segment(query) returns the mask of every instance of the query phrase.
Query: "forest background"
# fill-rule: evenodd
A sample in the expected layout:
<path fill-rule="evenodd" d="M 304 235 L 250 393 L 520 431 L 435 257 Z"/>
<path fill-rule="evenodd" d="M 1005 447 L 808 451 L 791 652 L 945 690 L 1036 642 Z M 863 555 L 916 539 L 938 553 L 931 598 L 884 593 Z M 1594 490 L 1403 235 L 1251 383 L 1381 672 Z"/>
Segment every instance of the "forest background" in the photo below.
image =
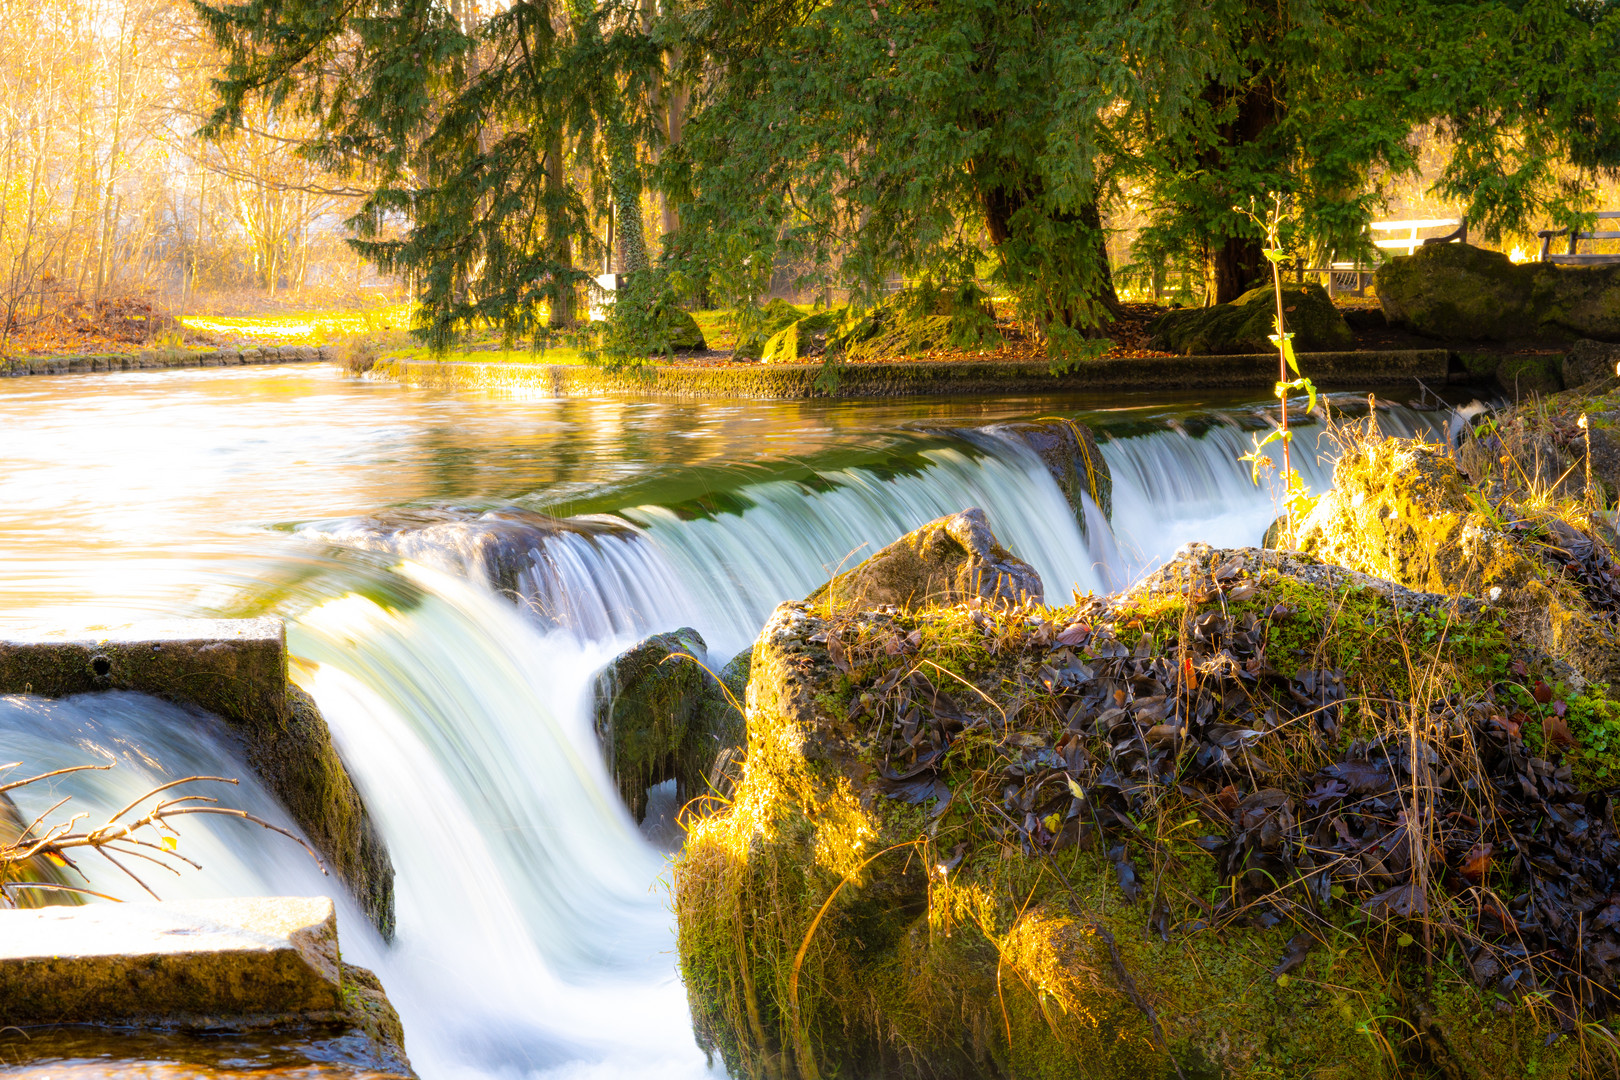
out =
<path fill-rule="evenodd" d="M 1620 159 L 1620 18 L 1608 3 L 1501 0 L 1447 4 L 1357 0 L 1051 3 L 1038 0 L 775 0 L 759 3 L 646 0 L 261 0 L 208 7 L 179 0 L 3 0 L 0 66 L 0 354 L 14 341 L 132 310 L 224 311 L 274 301 L 342 307 L 399 286 L 418 301 L 418 333 L 440 346 L 483 326 L 518 341 L 579 321 L 593 274 L 626 271 L 642 283 L 638 303 L 755 310 L 768 296 L 871 302 L 899 282 L 975 297 L 977 288 L 1007 299 L 1031 336 L 1060 353 L 1104 332 L 1120 296 L 1174 293 L 1184 302 L 1228 301 L 1261 276 L 1260 242 L 1242 206 L 1282 191 L 1294 209 L 1289 245 L 1307 262 L 1367 256 L 1365 224 L 1376 216 L 1469 216 L 1475 241 L 1528 253 L 1538 227 L 1584 222 L 1615 203 L 1614 170 Z"/>

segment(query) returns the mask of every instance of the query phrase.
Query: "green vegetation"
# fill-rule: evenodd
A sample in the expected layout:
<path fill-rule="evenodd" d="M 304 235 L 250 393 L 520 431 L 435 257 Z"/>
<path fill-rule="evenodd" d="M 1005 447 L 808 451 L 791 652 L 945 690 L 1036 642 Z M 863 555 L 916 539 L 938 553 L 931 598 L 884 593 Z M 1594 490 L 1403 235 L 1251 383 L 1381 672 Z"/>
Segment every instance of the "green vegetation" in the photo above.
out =
<path fill-rule="evenodd" d="M 1471 225 L 1486 234 L 1589 219 L 1598 175 L 1620 162 L 1620 77 L 1613 65 L 1620 15 L 1605 6 L 1510 0 L 1476 3 L 1308 0 L 1278 6 L 1228 0 L 1209 5 L 1031 3 L 692 5 L 511 3 L 490 14 L 389 0 L 362 10 L 309 0 L 254 0 L 198 7 L 229 61 L 208 135 L 220 135 L 265 101 L 317 129 L 299 142 L 305 158 L 350 175 L 368 194 L 354 222 L 362 255 L 415 285 L 423 307 L 415 332 L 436 350 L 451 347 L 470 326 L 493 325 L 510 341 L 574 324 L 588 267 L 657 277 L 637 287 L 646 303 L 751 309 L 786 278 L 815 295 L 847 289 L 858 317 L 900 279 L 956 289 L 987 280 L 1025 332 L 1061 366 L 1093 354 L 1117 308 L 1104 240 L 1124 217 L 1138 218 L 1135 263 L 1194 270 L 1212 302 L 1233 301 L 1264 276 L 1263 230 L 1234 207 L 1276 191 L 1294 199 L 1299 225 L 1285 244 L 1292 255 L 1367 254 L 1364 230 L 1389 179 L 1417 176 L 1422 130 L 1445 129 L 1436 192 L 1466 203 Z M 598 355 L 614 363 L 660 351 L 656 323 L 624 304 Z M 744 338 L 771 323 L 745 318 Z"/>

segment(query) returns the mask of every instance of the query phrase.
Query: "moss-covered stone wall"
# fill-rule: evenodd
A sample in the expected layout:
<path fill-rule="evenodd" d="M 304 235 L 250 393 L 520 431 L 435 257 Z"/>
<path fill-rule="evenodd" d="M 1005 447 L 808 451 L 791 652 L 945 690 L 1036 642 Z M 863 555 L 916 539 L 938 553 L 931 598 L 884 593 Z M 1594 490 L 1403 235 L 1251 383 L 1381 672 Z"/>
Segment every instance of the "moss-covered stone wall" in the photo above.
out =
<path fill-rule="evenodd" d="M 1055 377 L 1044 362 L 926 361 L 847 365 L 839 368 L 837 386 L 829 392 L 816 386 L 824 370 L 817 364 L 781 364 L 703 368 L 660 366 L 635 371 L 613 372 L 588 366 L 379 360 L 371 375 L 431 387 L 511 389 L 541 393 L 552 398 L 617 392 L 692 398 L 796 399 L 818 397 L 874 398 L 966 394 L 1029 393 L 1126 389 L 1141 390 L 1270 389 L 1277 379 L 1276 355 L 1241 356 L 1116 358 L 1091 362 Z M 1319 388 L 1363 389 L 1375 386 L 1413 387 L 1419 378 L 1435 386 L 1447 379 L 1449 355 L 1445 349 L 1426 350 L 1313 353 L 1300 358 Z"/>

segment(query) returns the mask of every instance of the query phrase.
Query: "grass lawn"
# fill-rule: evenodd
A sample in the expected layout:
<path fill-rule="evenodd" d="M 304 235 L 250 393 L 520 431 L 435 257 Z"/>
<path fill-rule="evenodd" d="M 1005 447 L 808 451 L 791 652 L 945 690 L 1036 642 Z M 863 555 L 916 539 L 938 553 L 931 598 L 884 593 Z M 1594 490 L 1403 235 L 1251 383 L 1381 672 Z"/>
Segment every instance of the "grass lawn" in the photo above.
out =
<path fill-rule="evenodd" d="M 279 312 L 241 316 L 181 316 L 179 321 L 188 329 L 227 340 L 256 340 L 271 344 L 331 344 L 337 340 L 354 334 L 397 331 L 402 334 L 410 326 L 412 304 L 403 303 L 388 306 L 363 309 L 346 309 Z"/>

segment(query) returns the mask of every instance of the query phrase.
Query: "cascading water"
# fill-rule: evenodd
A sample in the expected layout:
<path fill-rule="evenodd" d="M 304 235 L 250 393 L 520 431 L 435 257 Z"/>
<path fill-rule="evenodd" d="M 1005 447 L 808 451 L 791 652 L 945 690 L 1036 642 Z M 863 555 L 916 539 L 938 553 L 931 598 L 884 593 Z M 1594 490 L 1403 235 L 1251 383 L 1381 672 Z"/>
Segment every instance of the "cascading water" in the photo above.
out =
<path fill-rule="evenodd" d="M 1197 422 L 1141 411 L 1082 415 L 1098 430 L 1114 480 L 1112 524 L 1083 502 L 1084 529 L 1043 463 L 1022 444 L 973 434 L 899 432 L 854 462 L 818 467 L 812 455 L 795 478 L 739 479 L 708 500 L 634 498 L 590 507 L 615 518 L 536 539 L 527 578 L 496 582 L 465 529 L 397 556 L 322 554 L 296 570 L 239 526 L 210 549 L 232 548 L 234 578 L 192 572 L 201 581 L 290 580 L 275 601 L 287 615 L 297 680 L 313 693 L 386 838 L 396 869 L 398 939 L 385 948 L 346 900 L 340 910 L 346 955 L 378 970 L 405 1023 L 408 1050 L 423 1077 L 699 1075 L 709 1068 L 695 1044 L 675 966 L 662 851 L 639 834 L 611 787 L 588 721 L 593 672 L 641 633 L 696 625 L 721 659 L 748 643 L 770 610 L 930 518 L 979 505 L 1006 546 L 1037 567 L 1053 603 L 1078 590 L 1116 588 L 1188 540 L 1253 544 L 1276 513 L 1271 492 L 1256 488 L 1241 461 L 1256 414 L 1245 409 Z M 26 792 L 26 811 L 73 792 L 78 809 L 107 812 L 157 780 L 192 772 L 248 776 L 210 720 L 134 695 L 97 695 L 55 703 L 0 698 L 0 756 L 38 770 L 118 756 L 118 769 L 65 778 Z M 157 886 L 163 896 L 333 892 L 297 847 L 235 821 L 188 822 L 183 843 L 206 869 Z M 373 504 L 500 498 L 589 489 L 577 476 L 534 476 L 528 457 L 504 487 L 480 476 L 447 488 L 376 490 Z M 317 532 L 325 545 L 345 539 L 316 493 L 326 476 L 317 469 L 299 490 L 281 478 L 266 505 L 328 520 Z M 1295 465 L 1318 490 L 1329 480 L 1309 426 L 1295 440 Z M 274 820 L 285 818 L 258 786 L 246 782 L 229 801 Z M 1428 427 L 1426 415 L 1386 410 L 1384 429 L 1404 433 Z M 258 434 L 291 470 L 303 448 L 283 447 L 268 419 Z M 101 872 L 94 883 L 129 897 L 130 884 Z M 28 490 L 47 491 L 50 476 L 36 476 Z M 355 414 L 347 398 L 330 423 Z M 26 456 L 0 436 L 0 454 Z M 431 459 L 460 460 L 435 443 Z M 330 440 L 352 455 L 353 435 Z M 367 396 L 364 409 L 393 408 Z M 640 423 L 620 409 L 614 423 Z"/>

